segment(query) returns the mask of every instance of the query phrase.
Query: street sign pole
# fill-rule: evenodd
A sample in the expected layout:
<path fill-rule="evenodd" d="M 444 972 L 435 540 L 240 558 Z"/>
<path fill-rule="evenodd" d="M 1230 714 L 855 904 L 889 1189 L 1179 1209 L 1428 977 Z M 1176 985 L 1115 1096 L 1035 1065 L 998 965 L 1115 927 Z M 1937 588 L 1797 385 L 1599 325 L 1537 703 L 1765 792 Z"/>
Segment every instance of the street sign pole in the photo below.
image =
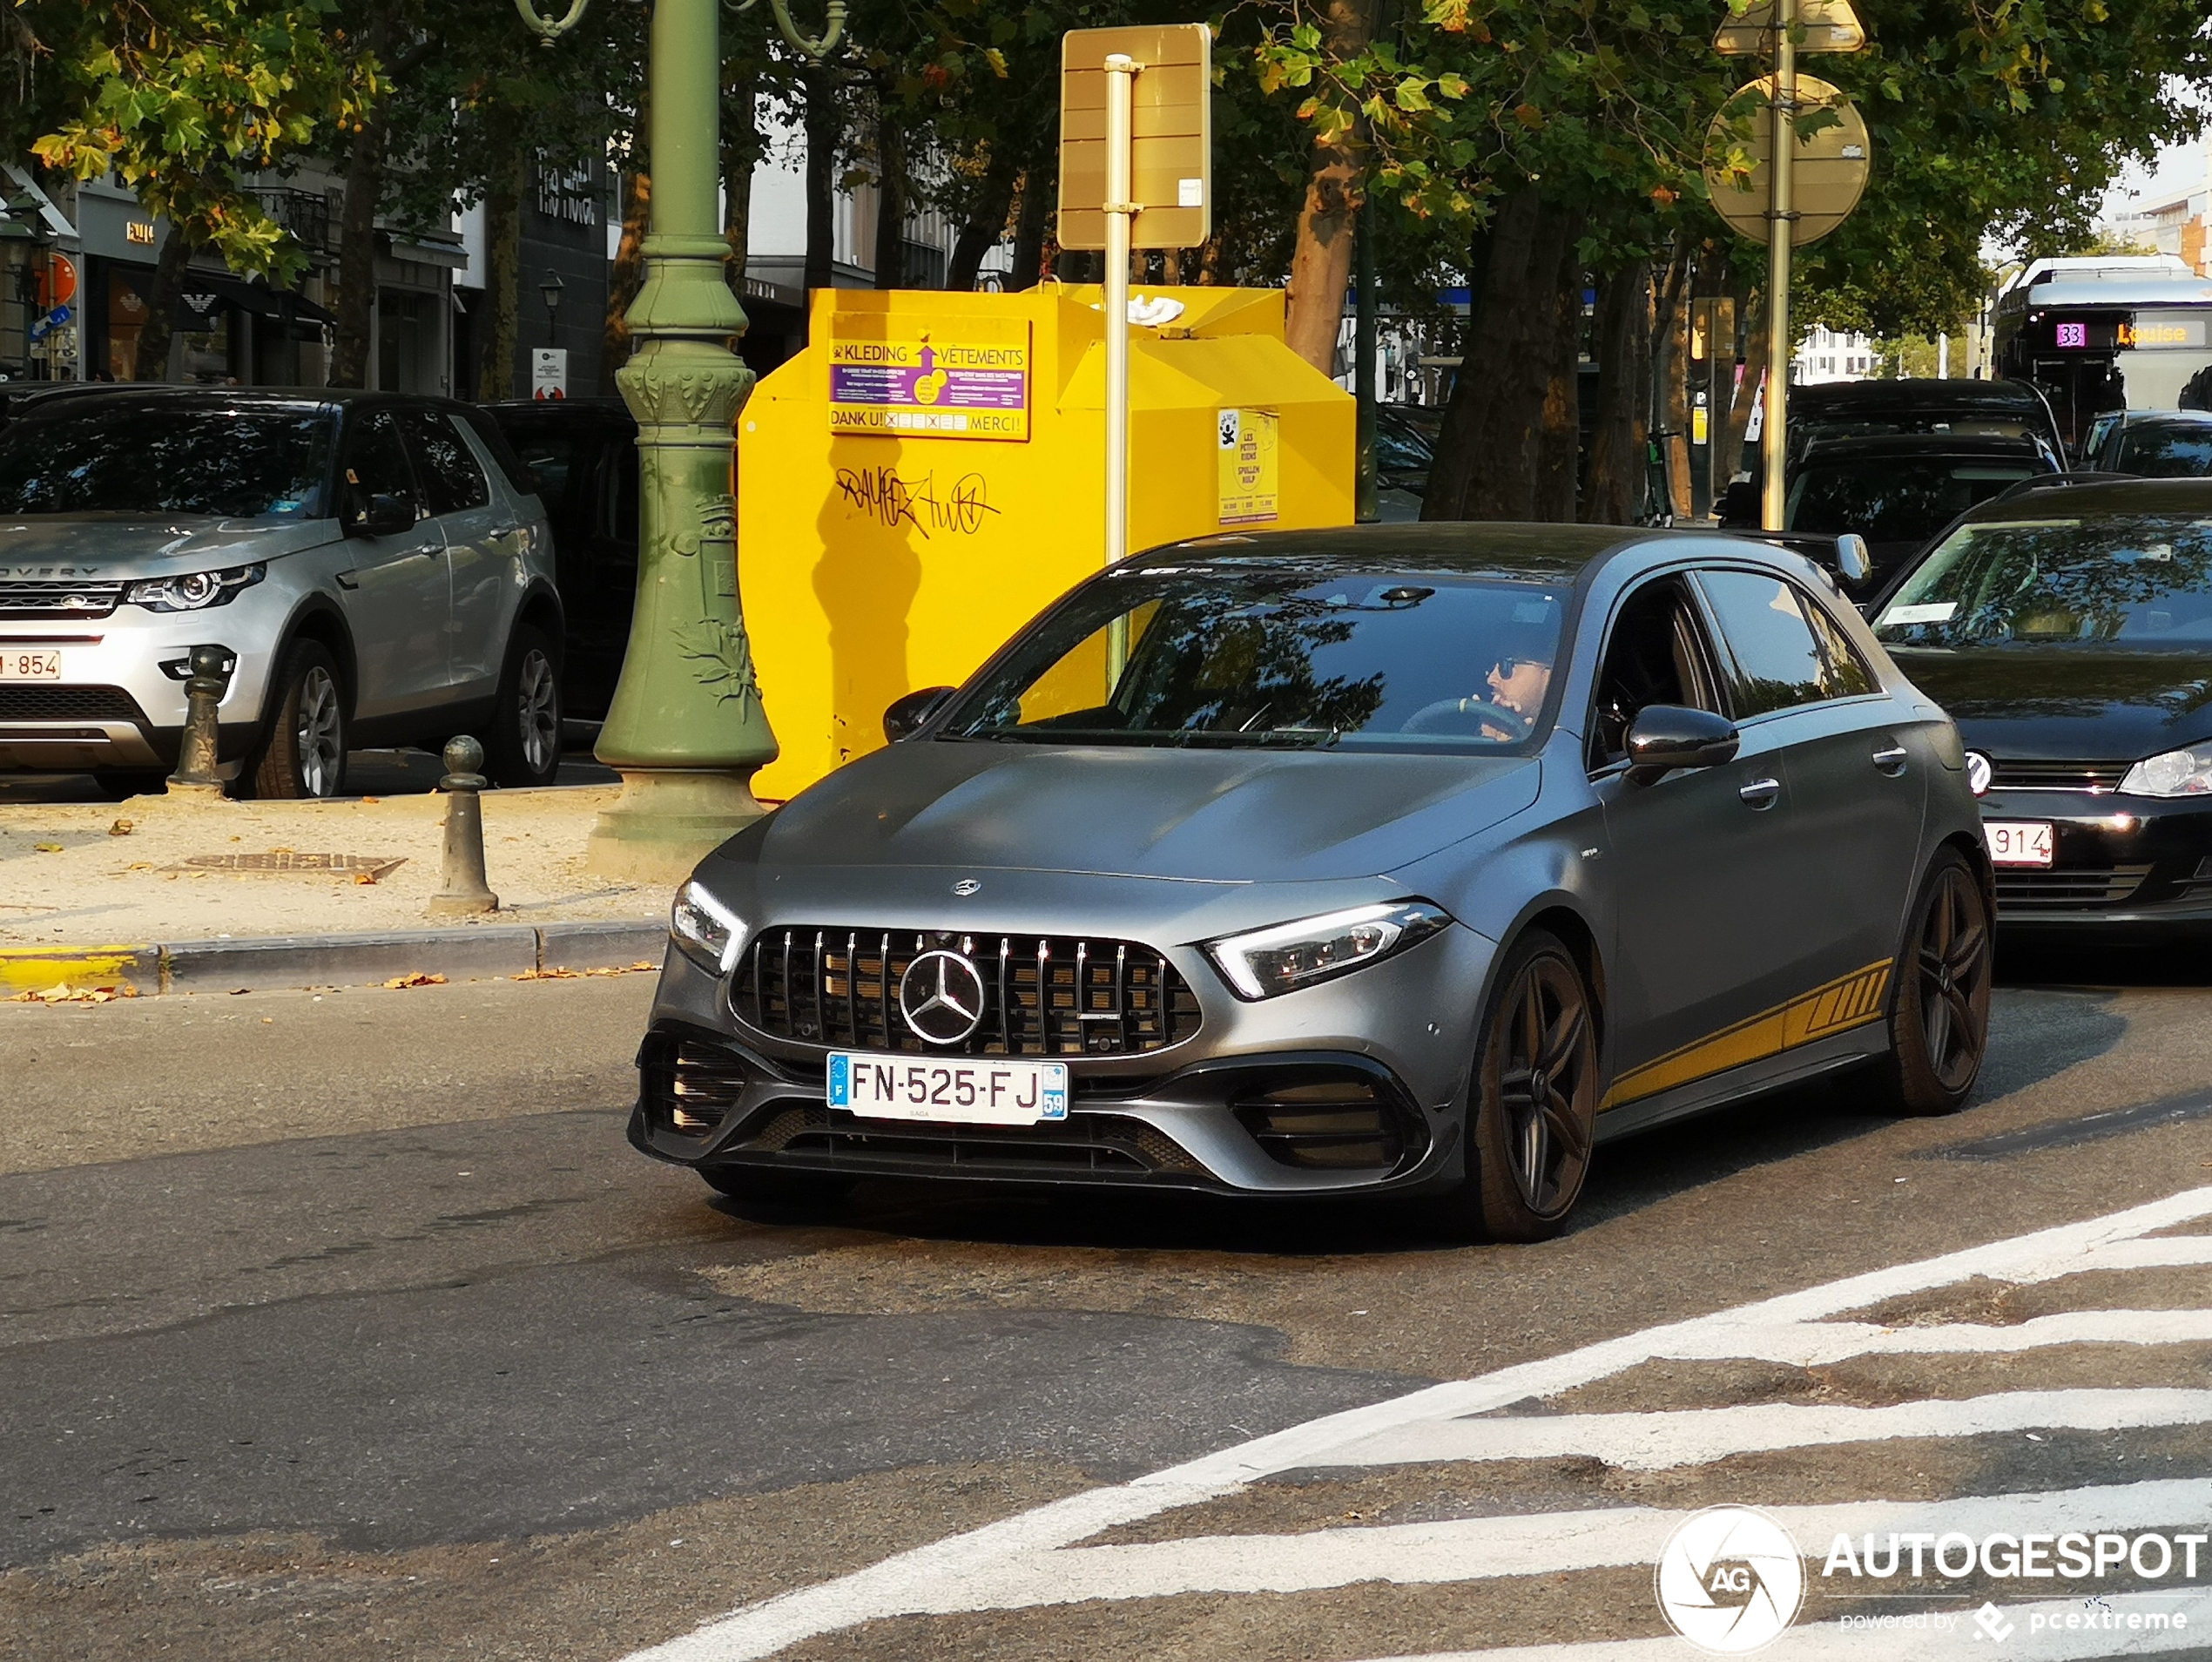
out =
<path fill-rule="evenodd" d="M 1797 145 L 1795 125 L 1797 87 L 1796 47 L 1791 37 L 1798 0 L 1775 0 L 1776 51 L 1770 169 L 1768 312 L 1769 347 L 1762 433 L 1763 473 L 1762 528 L 1771 531 L 1784 529 L 1786 483 L 1784 474 L 1787 389 L 1793 343 L 1790 319 L 1790 289 L 1794 228 L 1792 176 Z"/>
<path fill-rule="evenodd" d="M 1127 557 L 1128 546 L 1129 275 L 1136 205 L 1130 200 L 1133 84 L 1140 67 L 1128 54 L 1112 53 L 1104 59 L 1106 94 L 1106 179 L 1103 317 L 1105 334 L 1105 564 L 1109 566 Z"/>

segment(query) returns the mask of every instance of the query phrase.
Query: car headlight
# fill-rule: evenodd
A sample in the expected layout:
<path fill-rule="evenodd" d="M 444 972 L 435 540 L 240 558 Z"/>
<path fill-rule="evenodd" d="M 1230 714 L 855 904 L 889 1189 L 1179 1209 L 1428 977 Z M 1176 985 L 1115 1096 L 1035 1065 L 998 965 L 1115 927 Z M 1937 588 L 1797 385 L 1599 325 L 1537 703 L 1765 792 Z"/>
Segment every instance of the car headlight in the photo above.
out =
<path fill-rule="evenodd" d="M 2121 793 L 2155 797 L 2174 797 L 2212 794 L 2212 743 L 2168 752 L 2134 763 L 2118 787 Z"/>
<path fill-rule="evenodd" d="M 1332 978 L 1379 961 L 1440 930 L 1453 920 L 1442 909 L 1425 901 L 1378 903 L 1335 912 L 1205 942 L 1203 948 L 1238 997 L 1248 1001 L 1259 1000 Z"/>
<path fill-rule="evenodd" d="M 123 603 L 165 612 L 199 611 L 226 604 L 239 592 L 264 579 L 266 564 L 258 564 L 129 584 L 122 596 Z"/>
<path fill-rule="evenodd" d="M 746 940 L 747 929 L 744 922 L 694 880 L 686 882 L 677 893 L 671 909 L 670 929 L 674 944 L 698 966 L 716 974 L 726 974 L 735 968 Z"/>

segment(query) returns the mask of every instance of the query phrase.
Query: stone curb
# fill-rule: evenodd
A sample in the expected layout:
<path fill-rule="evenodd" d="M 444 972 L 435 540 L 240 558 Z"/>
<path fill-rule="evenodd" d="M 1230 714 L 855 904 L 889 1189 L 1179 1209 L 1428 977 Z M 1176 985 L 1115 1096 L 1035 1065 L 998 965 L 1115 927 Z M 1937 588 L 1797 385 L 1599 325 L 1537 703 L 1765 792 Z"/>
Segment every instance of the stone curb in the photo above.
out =
<path fill-rule="evenodd" d="M 143 994 L 293 989 L 373 984 L 404 975 L 440 975 L 451 979 L 509 976 L 561 969 L 578 971 L 623 968 L 662 956 L 667 942 L 666 923 L 657 919 L 461 928 L 314 936 L 253 937 L 91 947 L 0 949 L 0 990 L 38 991 L 61 983 L 129 985 Z"/>

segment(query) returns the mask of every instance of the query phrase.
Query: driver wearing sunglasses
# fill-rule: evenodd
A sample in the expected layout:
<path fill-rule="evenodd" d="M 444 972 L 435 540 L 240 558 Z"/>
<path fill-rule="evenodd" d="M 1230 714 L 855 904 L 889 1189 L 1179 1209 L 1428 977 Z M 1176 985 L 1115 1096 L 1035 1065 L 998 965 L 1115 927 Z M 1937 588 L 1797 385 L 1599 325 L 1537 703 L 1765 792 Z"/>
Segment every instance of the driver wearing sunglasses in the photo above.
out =
<path fill-rule="evenodd" d="M 1510 742 L 1524 738 L 1541 709 L 1548 689 L 1553 667 L 1550 657 L 1531 654 L 1501 656 L 1487 677 L 1493 703 L 1523 718 L 1521 731 L 1513 733 L 1486 721 L 1483 730 L 1486 737 Z"/>

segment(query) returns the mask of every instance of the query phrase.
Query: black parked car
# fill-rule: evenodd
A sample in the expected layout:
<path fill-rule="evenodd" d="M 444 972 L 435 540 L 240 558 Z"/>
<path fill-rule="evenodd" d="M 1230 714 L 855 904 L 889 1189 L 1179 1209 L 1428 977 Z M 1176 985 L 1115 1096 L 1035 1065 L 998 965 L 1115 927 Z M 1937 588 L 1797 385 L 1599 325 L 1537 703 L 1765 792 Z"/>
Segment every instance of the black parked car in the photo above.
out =
<path fill-rule="evenodd" d="M 638 553 L 639 498 L 636 420 L 619 398 L 499 402 L 485 408 L 526 466 L 534 470 L 552 529 L 559 587 L 568 621 L 563 688 L 569 714 L 590 720 L 604 720 L 622 667 L 633 608 Z"/>
<path fill-rule="evenodd" d="M 2082 465 L 2100 470 L 2147 477 L 2201 477 L 2212 476 L 2212 412 L 2198 410 L 2127 411 L 2100 418 Z"/>
<path fill-rule="evenodd" d="M 1877 588 L 1889 579 L 1962 513 L 2033 476 L 2059 472 L 2058 455 L 2040 437 L 1908 436 L 1821 440 L 1791 458 L 1784 530 L 1830 537 L 1853 532 L 1865 539 Z M 1759 506 L 1755 490 L 1737 485 L 1724 503 L 1721 524 L 1728 529 L 1757 529 Z"/>
<path fill-rule="evenodd" d="M 2202 923 L 2212 920 L 2212 480 L 2114 482 L 2031 492 L 1975 510 L 1909 572 L 1875 619 L 1876 632 L 1912 680 L 1948 708 L 1961 729 L 1995 867 L 2000 922 L 2014 925 Z"/>

